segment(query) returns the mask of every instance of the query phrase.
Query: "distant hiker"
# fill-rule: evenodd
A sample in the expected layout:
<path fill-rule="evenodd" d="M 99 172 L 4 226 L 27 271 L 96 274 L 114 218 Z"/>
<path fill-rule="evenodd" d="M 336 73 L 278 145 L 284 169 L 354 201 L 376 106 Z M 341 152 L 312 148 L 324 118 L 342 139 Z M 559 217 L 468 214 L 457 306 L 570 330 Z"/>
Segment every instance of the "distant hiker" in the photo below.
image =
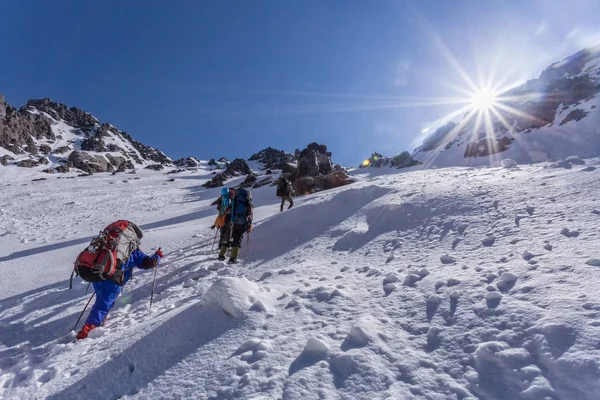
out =
<path fill-rule="evenodd" d="M 231 256 L 228 263 L 236 263 L 238 258 L 244 233 L 250 232 L 252 228 L 253 211 L 252 196 L 251 192 L 243 187 L 237 190 L 230 189 L 227 197 L 225 191 L 227 190 L 223 188 L 221 199 L 217 206 L 219 213 L 217 220 L 222 216 L 222 225 L 220 228 L 219 253 L 218 258 L 221 261 L 225 260 L 228 248 L 231 247 Z M 214 226 L 218 226 L 215 222 Z"/>
<path fill-rule="evenodd" d="M 84 280 L 93 283 L 96 299 L 91 311 L 84 325 L 77 335 L 77 340 L 87 338 L 90 331 L 103 324 L 107 314 L 112 307 L 123 286 L 132 278 L 132 268 L 151 269 L 157 267 L 163 255 L 160 249 L 151 256 L 146 255 L 138 248 L 143 235 L 139 227 L 134 223 L 124 220 L 118 220 L 105 228 L 77 258 L 74 264 L 74 272 Z"/>
<path fill-rule="evenodd" d="M 284 206 L 287 200 L 290 204 L 288 208 L 289 209 L 293 207 L 294 203 L 291 196 L 293 195 L 294 191 L 291 182 L 285 178 L 281 178 L 278 183 L 276 195 L 281 198 L 280 212 L 283 212 Z"/>

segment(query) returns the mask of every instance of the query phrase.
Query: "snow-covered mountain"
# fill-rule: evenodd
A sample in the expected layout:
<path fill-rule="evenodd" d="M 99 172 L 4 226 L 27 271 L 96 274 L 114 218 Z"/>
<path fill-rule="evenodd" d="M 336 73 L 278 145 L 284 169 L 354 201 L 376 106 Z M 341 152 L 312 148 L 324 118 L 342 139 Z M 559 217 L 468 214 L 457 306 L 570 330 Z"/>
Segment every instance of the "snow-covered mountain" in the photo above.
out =
<path fill-rule="evenodd" d="M 296 198 L 294 207 L 281 213 L 273 187 L 254 188 L 254 226 L 237 265 L 232 266 L 216 261 L 211 226 L 217 211 L 211 205 L 221 188 L 203 188 L 213 171 L 187 170 L 172 176 L 141 169 L 135 176 L 99 174 L 78 180 L 52 180 L 33 182 L 17 176 L 11 184 L 1 186 L 0 225 L 0 393 L 1 399 L 85 399 L 108 398 L 149 399 L 514 399 L 597 400 L 600 389 L 600 301 L 597 294 L 600 283 L 600 200 L 597 195 L 600 159 L 571 160 L 572 169 L 551 169 L 542 164 L 512 168 L 459 168 L 413 171 L 358 169 L 353 172 L 355 184 Z M 166 255 L 157 270 L 153 306 L 149 308 L 153 271 L 138 271 L 118 299 L 104 326 L 93 331 L 89 338 L 72 344 L 74 332 L 69 333 L 91 295 L 79 278 L 71 291 L 67 282 L 74 259 L 100 229 L 117 218 L 127 218 L 139 224 L 145 233 L 141 248 L 150 254 L 160 245 Z M 227 184 L 236 185 L 246 178 L 234 177 Z"/>
<path fill-rule="evenodd" d="M 489 115 L 492 129 L 486 127 L 485 119 L 479 119 L 477 113 L 458 122 L 449 122 L 433 133 L 412 156 L 427 166 L 488 165 L 502 158 L 511 158 L 521 163 L 537 162 L 577 155 L 582 158 L 600 156 L 600 52 L 600 45 L 577 53 L 548 67 L 539 77 L 500 95 L 500 102 L 509 108 L 498 106 Z"/>
<path fill-rule="evenodd" d="M 5 102 L 4 96 L 0 95 L 0 162 L 3 166 L 14 165 L 48 173 L 64 173 L 73 170 L 88 173 L 122 171 L 144 168 L 160 170 L 167 166 L 172 166 L 173 162 L 162 152 L 139 142 L 126 133 L 107 123 L 100 123 L 94 116 L 77 108 L 54 102 L 49 99 L 31 100 L 23 107 L 16 109 Z"/>

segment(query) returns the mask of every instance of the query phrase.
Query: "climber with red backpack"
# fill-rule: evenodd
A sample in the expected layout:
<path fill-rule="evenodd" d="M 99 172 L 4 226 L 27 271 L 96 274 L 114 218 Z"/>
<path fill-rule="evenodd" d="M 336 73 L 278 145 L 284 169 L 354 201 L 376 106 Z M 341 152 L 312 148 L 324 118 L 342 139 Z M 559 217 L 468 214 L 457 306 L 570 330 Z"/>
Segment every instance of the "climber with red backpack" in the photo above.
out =
<path fill-rule="evenodd" d="M 143 269 L 152 269 L 157 267 L 163 255 L 160 248 L 151 256 L 144 254 L 139 248 L 140 242 L 143 236 L 142 232 L 136 224 L 122 219 L 109 225 L 95 237 L 87 248 L 80 253 L 75 262 L 73 273 L 79 276 L 84 280 L 93 284 L 96 300 L 84 325 L 77 335 L 77 340 L 87 338 L 90 331 L 103 324 L 107 314 L 114 304 L 123 286 L 132 278 L 132 268 L 137 267 Z M 72 287 L 72 274 L 70 287 Z"/>

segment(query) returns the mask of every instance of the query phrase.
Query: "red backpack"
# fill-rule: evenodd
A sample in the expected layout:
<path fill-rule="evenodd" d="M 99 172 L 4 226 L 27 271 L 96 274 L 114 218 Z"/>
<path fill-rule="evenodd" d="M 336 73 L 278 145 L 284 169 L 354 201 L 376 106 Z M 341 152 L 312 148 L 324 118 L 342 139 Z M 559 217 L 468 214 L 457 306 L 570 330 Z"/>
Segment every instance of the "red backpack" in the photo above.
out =
<path fill-rule="evenodd" d="M 137 249 L 143 236 L 142 232 L 136 224 L 125 220 L 119 220 L 109 225 L 94 238 L 88 247 L 79 254 L 74 263 L 74 270 L 71 275 L 70 288 L 72 287 L 72 282 L 73 274 L 76 274 L 84 280 L 88 282 L 96 282 L 106 280 L 111 280 L 121 285 L 123 276 L 122 265 L 126 263 L 132 252 Z"/>

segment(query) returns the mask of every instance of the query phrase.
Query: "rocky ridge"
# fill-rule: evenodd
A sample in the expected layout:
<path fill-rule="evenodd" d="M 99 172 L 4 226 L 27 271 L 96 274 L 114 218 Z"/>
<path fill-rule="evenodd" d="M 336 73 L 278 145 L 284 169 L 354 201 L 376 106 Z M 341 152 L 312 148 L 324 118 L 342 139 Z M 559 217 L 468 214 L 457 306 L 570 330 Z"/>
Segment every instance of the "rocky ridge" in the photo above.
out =
<path fill-rule="evenodd" d="M 43 167 L 43 171 L 49 173 L 65 173 L 73 169 L 90 174 L 100 172 L 113 172 L 131 170 L 138 168 L 147 168 L 157 170 L 173 165 L 172 161 L 162 152 L 135 140 L 131 136 L 108 123 L 102 123 L 92 115 L 75 107 L 70 107 L 47 99 L 31 100 L 24 106 L 18 109 L 10 106 L 0 94 L 0 164 L 6 166 L 10 164 L 26 168 Z"/>

